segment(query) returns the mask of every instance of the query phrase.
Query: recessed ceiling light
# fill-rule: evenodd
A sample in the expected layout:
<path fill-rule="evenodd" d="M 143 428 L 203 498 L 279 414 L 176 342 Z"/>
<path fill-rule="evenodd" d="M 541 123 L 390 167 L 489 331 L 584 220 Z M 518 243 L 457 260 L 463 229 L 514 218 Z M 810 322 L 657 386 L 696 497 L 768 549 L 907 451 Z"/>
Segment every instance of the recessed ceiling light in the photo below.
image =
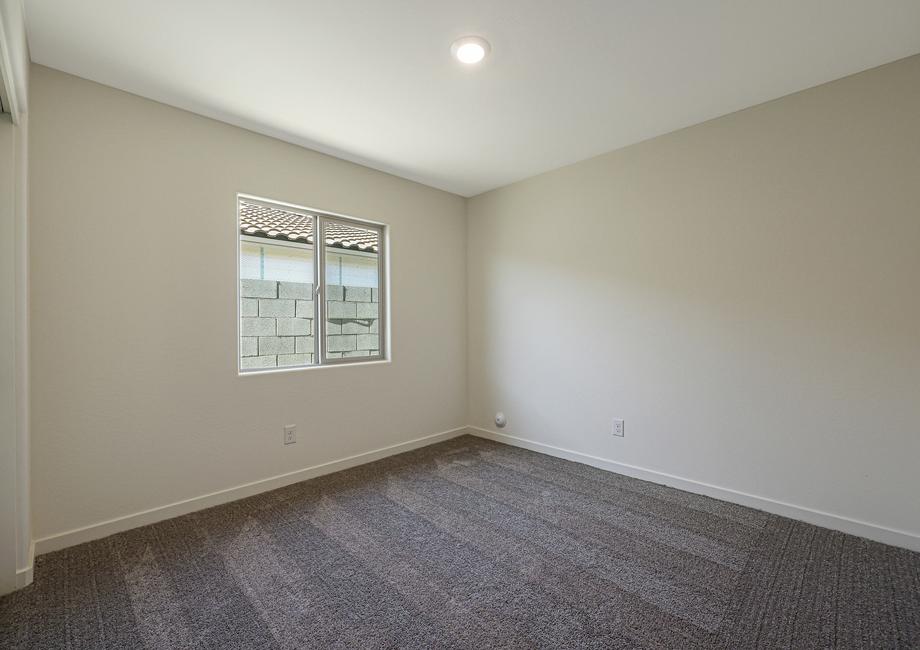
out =
<path fill-rule="evenodd" d="M 455 41 L 451 47 L 451 52 L 455 58 L 462 63 L 470 65 L 478 63 L 484 59 L 489 53 L 491 49 L 490 44 L 484 38 L 476 36 L 466 36 Z"/>

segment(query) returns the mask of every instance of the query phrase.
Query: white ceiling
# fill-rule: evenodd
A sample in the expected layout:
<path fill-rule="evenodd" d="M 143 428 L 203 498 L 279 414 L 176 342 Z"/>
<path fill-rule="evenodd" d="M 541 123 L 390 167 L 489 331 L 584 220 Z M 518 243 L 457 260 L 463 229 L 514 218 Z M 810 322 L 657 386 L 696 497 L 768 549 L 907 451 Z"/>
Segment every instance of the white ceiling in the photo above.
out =
<path fill-rule="evenodd" d="M 576 161 L 920 52 L 920 0 L 329 0 L 25 0 L 31 55 L 35 62 L 456 193 L 469 196 Z M 450 58 L 450 42 L 466 33 L 484 35 L 493 45 L 492 55 L 479 68 L 465 68 Z"/>

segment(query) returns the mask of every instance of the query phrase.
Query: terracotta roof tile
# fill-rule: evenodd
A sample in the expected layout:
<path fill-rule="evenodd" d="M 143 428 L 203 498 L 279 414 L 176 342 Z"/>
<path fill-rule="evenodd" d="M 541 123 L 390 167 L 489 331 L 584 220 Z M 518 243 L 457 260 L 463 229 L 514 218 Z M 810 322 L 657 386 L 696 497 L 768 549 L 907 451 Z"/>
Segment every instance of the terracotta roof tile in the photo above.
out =
<path fill-rule="evenodd" d="M 245 201 L 240 201 L 240 230 L 241 234 L 272 239 L 280 239 L 314 244 L 314 217 L 296 212 Z M 328 223 L 325 232 L 326 245 L 344 249 L 377 252 L 379 245 L 378 232 L 336 223 Z"/>

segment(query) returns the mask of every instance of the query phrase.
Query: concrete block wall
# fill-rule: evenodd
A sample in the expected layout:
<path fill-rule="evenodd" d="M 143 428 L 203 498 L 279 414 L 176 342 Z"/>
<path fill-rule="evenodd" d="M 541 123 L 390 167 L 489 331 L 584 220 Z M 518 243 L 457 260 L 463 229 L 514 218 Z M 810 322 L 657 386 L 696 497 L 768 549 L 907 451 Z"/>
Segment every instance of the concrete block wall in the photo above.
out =
<path fill-rule="evenodd" d="M 313 284 L 245 279 L 241 281 L 241 368 L 245 370 L 296 366 L 314 363 Z M 376 288 L 331 285 L 326 289 L 327 309 L 327 353 L 330 358 L 374 356 L 379 352 L 379 294 Z"/>

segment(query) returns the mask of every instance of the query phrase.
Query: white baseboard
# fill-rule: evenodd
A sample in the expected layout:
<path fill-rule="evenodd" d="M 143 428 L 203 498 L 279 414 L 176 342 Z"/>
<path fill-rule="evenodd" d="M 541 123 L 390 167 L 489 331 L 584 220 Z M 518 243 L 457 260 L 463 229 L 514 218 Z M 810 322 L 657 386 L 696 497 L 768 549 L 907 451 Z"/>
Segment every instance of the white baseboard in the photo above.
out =
<path fill-rule="evenodd" d="M 33 572 L 35 553 L 35 543 L 34 541 L 30 543 L 27 563 L 24 567 L 17 569 L 16 576 L 16 589 L 20 589 L 32 583 L 33 579 Z"/>
<path fill-rule="evenodd" d="M 39 555 L 107 536 L 120 532 L 240 499 L 320 476 L 343 470 L 401 453 L 447 440 L 469 432 L 467 426 L 433 434 L 393 445 L 241 485 L 132 514 L 119 517 L 37 539 L 34 543 L 34 552 Z M 31 566 L 27 580 L 31 581 Z"/>
<path fill-rule="evenodd" d="M 644 480 L 742 505 L 763 511 L 915 551 L 920 551 L 920 535 L 915 534 L 742 492 L 562 448 L 506 434 L 470 426 L 458 428 L 249 483 L 37 539 L 30 550 L 31 557 L 89 541 L 134 528 L 247 497 L 295 483 L 346 469 L 450 439 L 466 433 Z M 33 564 L 31 560 L 29 565 L 17 571 L 17 584 L 24 587 L 32 581 Z"/>
<path fill-rule="evenodd" d="M 771 499 L 705 483 L 665 473 L 553 446 L 498 432 L 470 426 L 469 431 L 476 436 L 603 469 L 616 473 L 749 507 L 774 514 L 915 551 L 920 551 L 920 535 Z"/>

